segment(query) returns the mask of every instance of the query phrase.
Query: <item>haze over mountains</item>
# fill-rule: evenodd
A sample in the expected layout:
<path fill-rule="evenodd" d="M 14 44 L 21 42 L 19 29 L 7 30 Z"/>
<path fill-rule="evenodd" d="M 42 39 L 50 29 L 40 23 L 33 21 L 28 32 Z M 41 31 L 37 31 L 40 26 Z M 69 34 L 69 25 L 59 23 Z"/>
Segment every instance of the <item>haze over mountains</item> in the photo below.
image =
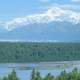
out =
<path fill-rule="evenodd" d="M 47 42 L 45 41 L 56 42 L 75 42 L 73 41 L 79 42 L 80 40 L 80 36 L 79 38 L 80 34 L 80 11 L 74 8 L 74 6 L 78 6 L 76 5 L 75 5 L 71 7 L 70 4 L 66 4 L 62 5 L 64 4 L 59 5 L 61 4 L 57 4 L 55 5 L 54 5 L 50 7 L 49 6 L 46 10 L 39 12 L 33 13 L 28 15 L 22 16 L 24 17 L 19 17 L 11 19 L 7 21 L 2 21 L 1 19 L 0 24 L 0 41 L 40 41 Z M 47 3 L 50 1 L 45 1 L 47 2 L 43 2 L 43 3 Z"/>
<path fill-rule="evenodd" d="M 3 26 L 6 30 L 10 31 L 17 28 L 24 27 L 29 27 L 30 25 L 39 24 L 45 24 L 56 23 L 60 23 L 63 27 L 64 25 L 63 29 L 65 29 L 65 26 L 70 24 L 73 25 L 73 31 L 76 24 L 77 28 L 76 26 L 77 30 L 78 28 L 78 32 L 80 27 L 78 26 L 77 25 L 80 24 L 80 12 L 76 12 L 71 10 L 66 9 L 57 7 L 53 7 L 49 9 L 48 10 L 43 12 L 44 13 L 38 13 L 30 15 L 24 16 L 26 17 L 16 18 L 10 21 L 6 22 L 1 22 L 3 21 L 0 22 L 1 26 Z M 36 27 L 35 25 L 34 29 Z M 55 27 L 54 25 L 54 27 L 53 30 Z"/>

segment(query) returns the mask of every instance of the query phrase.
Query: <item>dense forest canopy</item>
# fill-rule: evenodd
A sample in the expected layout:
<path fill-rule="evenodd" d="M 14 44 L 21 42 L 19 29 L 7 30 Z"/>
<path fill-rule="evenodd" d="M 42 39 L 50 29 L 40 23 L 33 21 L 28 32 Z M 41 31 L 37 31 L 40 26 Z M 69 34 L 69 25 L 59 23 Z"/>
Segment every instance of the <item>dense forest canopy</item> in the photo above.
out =
<path fill-rule="evenodd" d="M 80 60 L 80 43 L 45 43 L 29 42 L 21 42 L 23 43 L 17 42 L 14 43 L 10 42 L 0 42 L 0 60 L 1 64 L 3 62 L 14 62 L 12 63 L 17 62 L 23 62 L 21 63 L 26 62 L 37 62 L 46 61 L 44 62 L 49 61 L 61 61 L 76 60 Z"/>

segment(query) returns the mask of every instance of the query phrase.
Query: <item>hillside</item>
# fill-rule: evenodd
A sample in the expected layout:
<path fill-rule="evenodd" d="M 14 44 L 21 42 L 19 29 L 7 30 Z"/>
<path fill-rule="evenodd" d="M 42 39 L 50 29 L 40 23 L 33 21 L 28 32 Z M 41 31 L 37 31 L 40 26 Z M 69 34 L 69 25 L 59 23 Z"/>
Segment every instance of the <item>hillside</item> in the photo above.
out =
<path fill-rule="evenodd" d="M 0 42 L 0 61 L 1 63 L 10 62 L 14 62 L 12 63 L 17 62 L 23 62 L 21 63 L 26 62 L 34 62 L 49 61 L 64 61 L 69 60 L 67 61 L 72 60 L 80 60 L 80 43 L 38 43 L 34 42 L 36 43 L 30 42 L 32 43 L 28 42 L 30 43 L 26 42 L 20 43 L 15 42 L 15 43 L 4 42 Z"/>

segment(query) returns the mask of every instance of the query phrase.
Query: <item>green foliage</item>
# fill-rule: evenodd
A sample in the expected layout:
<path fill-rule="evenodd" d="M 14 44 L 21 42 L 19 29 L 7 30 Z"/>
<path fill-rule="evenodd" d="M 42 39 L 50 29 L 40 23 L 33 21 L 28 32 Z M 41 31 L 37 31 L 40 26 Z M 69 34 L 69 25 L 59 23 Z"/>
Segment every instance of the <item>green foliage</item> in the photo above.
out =
<path fill-rule="evenodd" d="M 32 71 L 31 78 L 31 80 L 35 80 L 36 73 L 34 68 Z"/>
<path fill-rule="evenodd" d="M 56 77 L 55 77 L 49 73 L 43 78 L 41 77 L 39 72 L 37 72 L 35 77 L 34 80 L 80 80 L 80 73 L 76 68 L 74 69 L 73 70 L 73 71 L 68 73 L 64 70 L 65 71 L 62 71 L 60 75 Z"/>
<path fill-rule="evenodd" d="M 15 70 L 14 69 L 11 73 L 11 74 L 8 75 L 8 80 L 19 80 L 19 79 L 16 74 Z"/>
<path fill-rule="evenodd" d="M 58 80 L 80 80 L 80 72 L 77 72 L 79 71 L 75 68 L 72 72 L 68 73 L 65 72 L 67 71 L 62 71 L 60 75 L 55 79 Z"/>
<path fill-rule="evenodd" d="M 52 76 L 49 72 L 48 75 L 42 80 L 54 80 L 54 76 Z"/>
<path fill-rule="evenodd" d="M 40 72 L 36 72 L 35 80 L 42 80 L 41 75 L 40 77 Z"/>
<path fill-rule="evenodd" d="M 36 62 L 47 61 L 45 62 L 50 61 L 64 61 L 68 60 L 66 61 L 70 60 L 68 61 L 75 60 L 80 60 L 80 43 L 26 43 L 28 42 L 20 43 L 14 43 L 2 42 L 4 43 L 0 43 L 0 64 L 1 62 L 4 63 L 10 63 L 8 62 L 13 63 L 18 63 L 16 62 L 20 63 L 24 62 L 22 63 L 29 62 Z"/>
<path fill-rule="evenodd" d="M 68 73 L 64 70 L 65 71 L 62 71 L 60 75 L 56 77 L 55 77 L 49 73 L 44 77 L 43 78 L 40 74 L 40 72 L 39 72 L 34 69 L 32 71 L 31 79 L 29 80 L 80 80 L 80 73 L 76 68 L 74 69 L 73 70 L 73 71 Z M 15 70 L 14 70 L 6 77 L 4 77 L 1 79 L 0 80 L 20 80 L 17 76 Z M 26 78 L 26 80 L 27 80 L 27 79 Z"/>
<path fill-rule="evenodd" d="M 8 80 L 8 78 L 7 77 L 3 77 L 3 79 L 1 80 Z"/>
<path fill-rule="evenodd" d="M 31 80 L 42 80 L 41 75 L 40 77 L 40 72 L 36 72 L 34 68 L 32 71 Z"/>
<path fill-rule="evenodd" d="M 15 71 L 14 69 L 8 76 L 4 76 L 3 79 L 0 79 L 1 80 L 20 80 L 17 76 L 16 72 Z"/>

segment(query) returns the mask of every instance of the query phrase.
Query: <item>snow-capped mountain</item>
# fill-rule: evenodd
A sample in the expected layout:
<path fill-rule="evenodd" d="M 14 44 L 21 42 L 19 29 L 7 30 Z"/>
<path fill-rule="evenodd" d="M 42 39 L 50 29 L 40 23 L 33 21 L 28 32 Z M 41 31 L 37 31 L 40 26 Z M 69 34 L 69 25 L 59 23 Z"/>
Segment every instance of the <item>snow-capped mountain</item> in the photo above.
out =
<path fill-rule="evenodd" d="M 23 27 L 26 26 L 24 27 L 29 27 L 29 25 L 38 24 L 48 24 L 52 22 L 54 23 L 55 22 L 62 22 L 60 23 L 68 22 L 75 25 L 78 24 L 80 24 L 80 13 L 78 12 L 77 12 L 70 10 L 57 7 L 53 7 L 49 9 L 48 10 L 43 12 L 44 13 L 40 13 L 24 16 L 26 17 L 16 18 L 10 21 L 6 22 L 2 23 L 4 22 L 0 22 L 0 23 L 6 30 L 10 31 L 17 28 Z"/>
<path fill-rule="evenodd" d="M 40 13 L 24 16 L 26 17 L 16 18 L 12 20 L 7 22 L 2 22 L 1 20 L 0 25 L 0 34 L 1 32 L 0 38 L 3 39 L 7 39 L 5 40 L 9 39 L 12 40 L 10 39 L 14 40 L 12 39 L 19 40 L 17 39 L 22 40 L 26 40 L 24 41 L 28 40 L 27 41 L 29 40 L 36 41 L 34 40 L 47 41 L 45 40 L 49 41 L 47 40 L 52 41 L 58 41 L 56 40 L 62 41 L 66 41 L 77 40 L 79 39 L 80 27 L 80 12 L 78 12 L 71 10 L 66 9 L 58 7 L 54 7 L 50 8 L 46 11 L 42 12 L 44 13 Z M 76 36 L 76 40 L 75 38 Z"/>

